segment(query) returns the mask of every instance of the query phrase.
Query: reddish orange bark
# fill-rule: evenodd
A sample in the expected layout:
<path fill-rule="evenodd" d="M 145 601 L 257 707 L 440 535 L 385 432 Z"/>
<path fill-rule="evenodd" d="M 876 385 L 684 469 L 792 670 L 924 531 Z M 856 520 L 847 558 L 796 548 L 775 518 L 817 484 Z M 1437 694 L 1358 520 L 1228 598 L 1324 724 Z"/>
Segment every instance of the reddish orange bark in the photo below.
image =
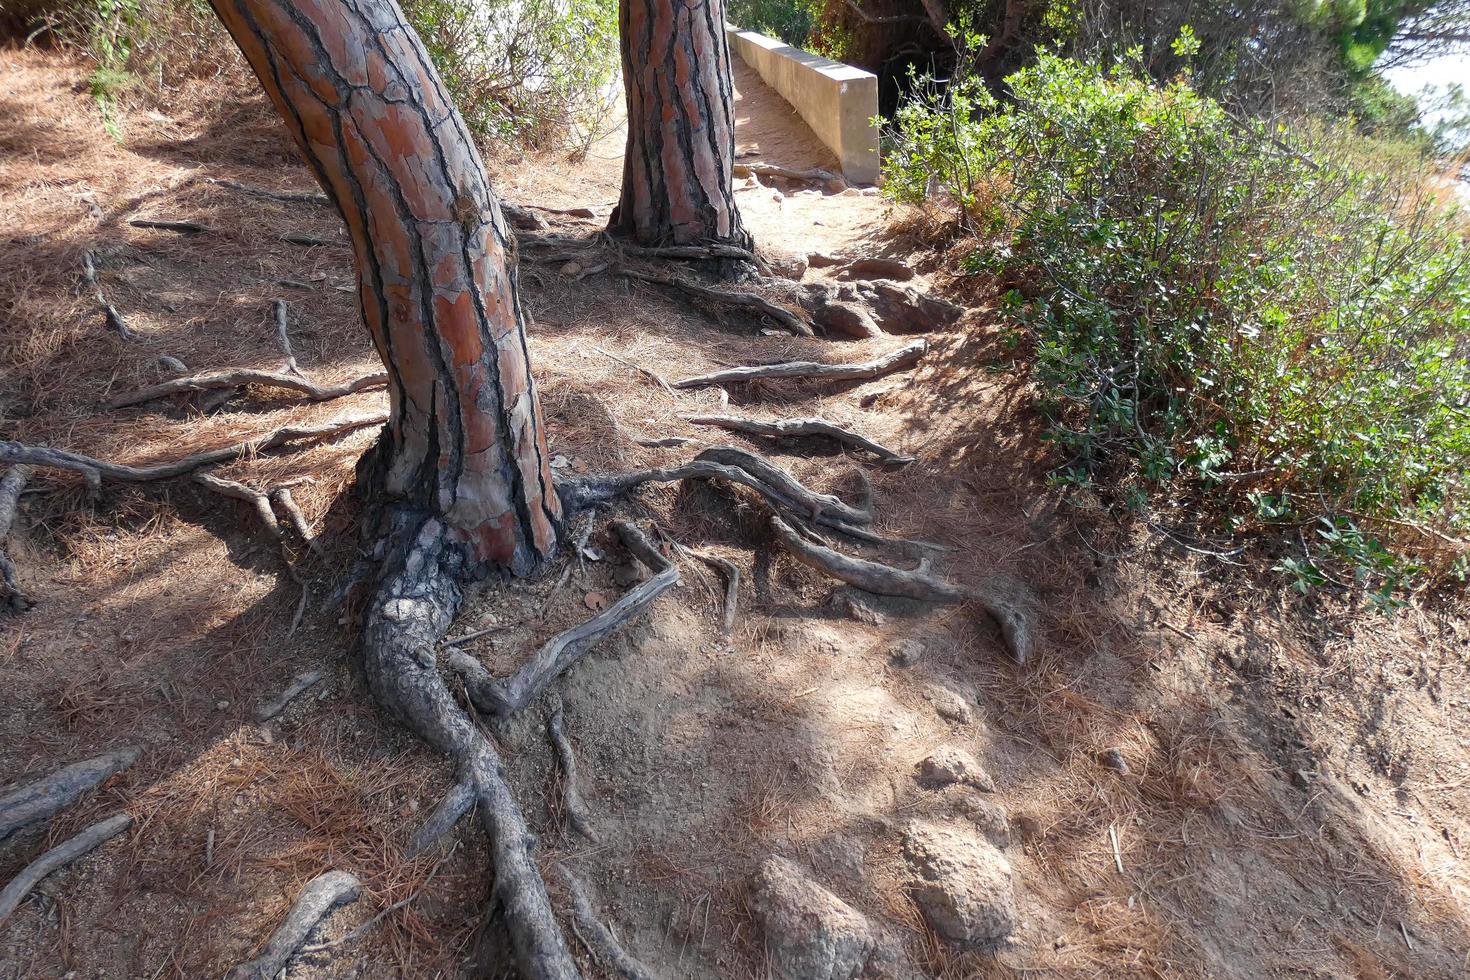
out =
<path fill-rule="evenodd" d="M 723 29 L 725 8 L 723 0 L 620 0 L 620 39 L 628 118 L 628 131 L 621 198 L 609 224 L 613 230 L 646 245 L 716 242 L 751 248 L 751 239 L 743 226 L 733 194 L 732 177 L 735 145 L 729 46 Z"/>
<path fill-rule="evenodd" d="M 381 443 L 382 490 L 390 503 L 418 508 L 437 517 L 474 563 L 526 571 L 553 548 L 560 504 L 553 489 L 507 231 L 479 155 L 426 52 L 393 0 L 210 0 L 287 124 L 309 166 L 346 221 L 355 253 L 361 313 L 390 376 L 391 418 Z"/>

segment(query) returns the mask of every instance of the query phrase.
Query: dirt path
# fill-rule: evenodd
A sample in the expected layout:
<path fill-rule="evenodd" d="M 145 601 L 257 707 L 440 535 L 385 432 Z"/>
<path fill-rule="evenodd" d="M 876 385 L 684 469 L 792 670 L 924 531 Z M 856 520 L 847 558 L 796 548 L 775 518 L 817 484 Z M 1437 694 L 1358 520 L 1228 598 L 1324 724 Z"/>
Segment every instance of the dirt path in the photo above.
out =
<path fill-rule="evenodd" d="M 674 435 L 760 447 L 815 485 L 848 492 L 860 467 L 871 478 L 882 531 L 953 544 L 936 570 L 964 584 L 1001 570 L 1029 581 L 1044 605 L 1045 642 L 1034 662 L 1015 667 L 982 610 L 865 598 L 777 555 L 757 509 L 719 487 L 648 490 L 635 510 L 681 542 L 736 562 L 744 577 L 733 631 L 721 630 L 723 583 L 699 562 L 683 562 L 683 585 L 558 683 L 597 843 L 565 830 L 557 772 L 539 707 L 498 731 L 519 799 L 538 834 L 559 909 L 558 866 L 575 869 L 622 940 L 661 978 L 772 976 L 772 937 L 754 880 L 766 859 L 782 855 L 870 920 L 902 970 L 921 976 L 1463 977 L 1470 952 L 1469 631 L 1462 620 L 1411 610 L 1393 618 L 1283 601 L 1276 589 L 1137 526 L 1121 527 L 1047 486 L 1047 450 L 1002 324 L 983 306 L 943 334 L 918 370 L 863 384 L 764 383 L 669 394 L 630 363 L 672 379 L 733 364 L 789 358 L 861 359 L 908 338 L 836 342 L 764 334 L 750 321 L 721 321 L 652 287 L 527 264 L 522 273 L 553 452 L 566 472 L 674 463 L 693 450 L 644 448 L 637 439 Z M 313 943 L 329 942 L 410 897 L 364 936 L 298 957 L 289 977 L 499 976 L 496 936 L 476 942 L 488 860 L 481 834 L 466 822 L 452 849 L 408 860 L 402 848 L 446 783 L 442 764 L 377 715 L 353 665 L 351 610 L 324 607 L 352 558 L 351 466 L 372 438 L 365 432 L 298 453 L 241 461 L 222 472 L 258 487 L 288 481 L 328 547 L 323 559 L 293 547 L 288 556 L 310 585 L 300 626 L 290 629 L 302 592 L 246 507 L 185 482 L 106 490 L 94 504 L 77 481 L 40 473 L 9 547 L 38 606 L 0 621 L 0 782 L 21 781 L 110 747 L 141 745 L 142 760 L 57 819 L 0 843 L 0 882 L 45 847 L 122 808 L 135 828 L 53 878 L 0 929 L 0 977 L 215 977 L 256 950 L 305 880 L 332 866 L 362 878 L 365 898 L 335 914 Z M 373 359 L 353 309 L 346 249 L 285 244 L 284 233 L 334 240 L 338 223 L 325 209 L 240 195 L 205 178 L 305 189 L 309 181 L 261 100 L 207 89 L 182 92 L 178 112 L 126 113 L 121 146 L 103 133 L 79 67 L 49 55 L 0 51 L 0 366 L 0 432 L 115 459 L 159 459 L 299 421 L 317 422 L 381 407 L 375 392 L 314 406 L 253 389 L 211 409 L 169 401 L 109 412 L 99 402 L 163 376 L 164 354 L 194 367 L 279 367 L 270 301 L 287 298 L 301 368 L 336 381 L 370 370 Z M 915 821 L 987 841 L 1011 866 L 1017 919 L 1010 941 L 995 953 L 963 953 L 931 932 L 911 892 Z M 561 559 L 533 582 L 490 587 L 466 609 L 462 630 L 498 629 L 466 648 L 499 671 L 635 576 L 600 529 L 590 540 L 601 560 Z M 748 186 L 738 197 L 761 245 L 792 255 L 907 253 L 880 198 Z M 580 161 L 496 161 L 496 187 L 520 204 L 594 207 L 596 220 L 556 219 L 564 234 L 595 231 L 617 195 L 617 138 Z M 690 424 L 682 416 L 714 410 L 829 417 L 918 458 L 896 471 L 814 440 L 747 441 Z M 737 115 L 746 160 L 831 166 L 786 107 L 741 69 Z M 967 751 L 989 775 L 992 791 L 921 784 L 915 767 L 944 748 Z M 139 336 L 126 342 L 107 330 L 78 277 L 82 250 L 93 250 L 107 295 Z M 328 677 L 271 722 L 255 721 L 258 704 L 316 666 Z M 135 216 L 198 220 L 214 230 L 194 237 L 130 226 Z M 936 272 L 927 285 L 970 294 Z"/>

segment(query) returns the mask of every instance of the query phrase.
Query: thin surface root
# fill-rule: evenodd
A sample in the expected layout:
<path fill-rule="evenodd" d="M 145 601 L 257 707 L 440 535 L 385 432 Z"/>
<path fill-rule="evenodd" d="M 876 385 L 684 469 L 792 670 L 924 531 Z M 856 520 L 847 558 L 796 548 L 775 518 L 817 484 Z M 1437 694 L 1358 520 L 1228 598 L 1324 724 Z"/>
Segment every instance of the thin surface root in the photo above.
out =
<path fill-rule="evenodd" d="M 19 497 L 30 477 L 31 467 L 24 465 L 17 465 L 10 468 L 0 480 L 0 591 L 0 597 L 4 597 L 15 612 L 24 612 L 34 604 L 21 587 L 14 565 L 5 551 L 3 546 L 13 524 L 18 508 Z"/>
<path fill-rule="evenodd" d="M 467 693 L 478 710 L 497 717 L 507 717 L 526 707 L 540 695 L 553 680 L 573 665 L 598 641 L 648 607 L 659 596 L 680 582 L 678 568 L 661 554 L 642 532 L 629 522 L 617 521 L 612 525 L 630 552 L 656 574 L 627 592 L 613 605 L 582 623 L 558 634 L 544 645 L 512 676 L 502 681 L 494 679 L 474 657 L 459 649 L 450 649 L 445 653 L 449 664 L 463 678 Z"/>
<path fill-rule="evenodd" d="M 193 474 L 194 482 L 215 493 L 247 502 L 251 505 L 271 536 L 278 541 L 282 540 L 283 534 L 266 494 L 249 487 L 239 482 L 219 477 L 209 472 L 201 470 Z"/>
<path fill-rule="evenodd" d="M 149 387 L 117 396 L 104 403 L 104 408 L 111 410 L 140 404 L 179 393 L 224 390 L 230 390 L 250 384 L 293 391 L 312 401 L 327 401 L 387 385 L 386 372 L 377 372 L 338 384 L 320 385 L 297 373 L 288 373 L 295 370 L 294 357 L 288 357 L 287 371 L 277 372 L 253 369 L 239 369 L 203 372 L 171 379 Z"/>
<path fill-rule="evenodd" d="M 360 894 L 360 883 L 354 875 L 340 870 L 330 870 L 319 875 L 304 886 L 281 924 L 271 936 L 259 956 L 236 967 L 229 975 L 229 980 L 270 980 L 283 970 L 314 928 L 336 907 L 356 901 Z"/>
<path fill-rule="evenodd" d="M 47 851 L 28 865 L 0 891 L 0 926 L 6 922 L 26 896 L 48 875 L 92 851 L 106 841 L 126 830 L 133 822 L 128 814 L 119 814 L 97 823 L 59 845 Z"/>
<path fill-rule="evenodd" d="M 695 424 L 722 428 L 727 430 L 772 437 L 824 436 L 843 444 L 866 450 L 887 464 L 906 464 L 913 461 L 914 457 L 903 455 L 861 435 L 822 418 L 801 418 L 770 420 L 760 420 L 728 415 L 685 415 L 683 419 Z"/>
<path fill-rule="evenodd" d="M 611 974 L 626 980 L 654 980 L 653 976 L 644 965 L 628 953 L 612 932 L 598 917 L 585 887 L 579 879 L 563 865 L 560 870 L 572 902 L 572 911 L 577 927 L 577 934 L 590 953 Z"/>
<path fill-rule="evenodd" d="M 413 836 L 405 853 L 409 857 L 415 857 L 451 831 L 461 818 L 475 806 L 477 800 L 471 783 L 462 781 L 456 783 L 443 798 L 425 822 Z"/>
<path fill-rule="evenodd" d="M 763 379 L 815 379 L 832 381 L 851 380 L 867 380 L 912 367 L 925 355 L 928 349 L 927 341 L 920 339 L 872 360 L 857 363 L 829 364 L 802 361 L 753 366 L 743 366 L 692 377 L 673 382 L 673 388 L 684 389 Z"/>
<path fill-rule="evenodd" d="M 287 708 L 291 702 L 321 681 L 325 676 L 323 671 L 315 669 L 298 674 L 287 687 L 277 696 L 261 704 L 255 715 L 256 720 L 263 723 L 274 718 Z"/>
<path fill-rule="evenodd" d="M 697 298 L 752 312 L 769 318 L 794 334 L 801 336 L 815 336 L 811 324 L 802 316 L 753 292 L 721 290 L 701 285 L 687 278 L 622 267 L 618 267 L 613 270 L 621 276 L 677 289 Z"/>
<path fill-rule="evenodd" d="M 552 743 L 563 773 L 562 792 L 564 807 L 570 827 L 589 841 L 597 842 L 598 837 L 591 824 L 589 811 L 580 793 L 576 760 L 570 743 L 563 729 L 563 706 L 559 696 L 553 693 L 547 698 L 550 708 L 547 723 L 548 737 Z"/>
<path fill-rule="evenodd" d="M 313 534 L 310 523 L 291 493 L 289 487 L 282 486 L 273 490 L 270 495 L 271 502 L 285 515 L 296 534 L 313 553 L 318 555 L 322 554 L 322 546 Z"/>
<path fill-rule="evenodd" d="M 141 750 L 135 746 L 100 755 L 68 765 L 47 776 L 23 786 L 0 798 L 0 840 L 33 823 L 50 818 L 113 775 L 128 768 L 139 758 Z"/>
<path fill-rule="evenodd" d="M 113 330 L 124 340 L 130 340 L 136 337 L 119 312 L 106 299 L 100 284 L 96 269 L 94 255 L 89 251 L 83 251 L 82 256 L 82 272 L 84 283 L 93 290 L 96 301 L 103 314 L 106 325 Z"/>

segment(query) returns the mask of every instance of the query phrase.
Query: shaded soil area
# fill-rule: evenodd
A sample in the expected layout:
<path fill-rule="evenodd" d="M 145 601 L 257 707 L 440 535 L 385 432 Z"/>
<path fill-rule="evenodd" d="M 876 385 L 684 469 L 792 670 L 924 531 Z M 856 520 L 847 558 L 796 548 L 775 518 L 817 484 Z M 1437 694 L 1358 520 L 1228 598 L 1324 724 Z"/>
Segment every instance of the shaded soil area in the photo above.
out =
<path fill-rule="evenodd" d="M 969 585 L 999 571 L 1024 579 L 1039 597 L 1044 639 L 1031 663 L 1013 664 L 983 609 L 874 598 L 837 585 L 780 553 L 751 497 L 705 483 L 645 490 L 618 512 L 742 569 L 734 628 L 722 629 L 724 583 L 701 562 L 681 560 L 683 583 L 557 683 L 598 842 L 568 831 L 543 705 L 493 730 L 540 848 L 557 909 L 567 908 L 555 871 L 568 866 L 591 886 L 598 913 L 659 977 L 766 977 L 772 966 L 750 883 L 765 858 L 783 855 L 888 931 L 917 976 L 1462 977 L 1470 955 L 1470 627 L 1450 611 L 1414 606 L 1386 618 L 1327 593 L 1309 602 L 1141 522 L 1123 523 L 1047 482 L 1050 457 L 1025 370 L 980 288 L 945 274 L 909 231 L 919 222 L 871 195 L 745 183 L 736 195 L 758 243 L 780 254 L 904 257 L 924 273 L 916 281 L 969 307 L 915 370 L 863 383 L 765 382 L 669 393 L 658 383 L 733 365 L 793 359 L 864 360 L 912 338 L 801 339 L 734 315 L 720 318 L 659 287 L 528 262 L 521 269 L 533 355 L 559 474 L 676 464 L 698 448 L 640 444 L 673 435 L 765 451 L 814 487 L 851 495 L 865 472 L 882 532 L 947 543 L 935 572 Z M 358 554 L 352 466 L 373 438 L 365 431 L 297 451 L 241 459 L 218 472 L 259 489 L 289 484 L 325 547 L 322 555 L 268 538 L 249 507 L 184 481 L 106 486 L 95 500 L 69 474 L 38 472 L 7 546 L 37 607 L 0 618 L 0 783 L 19 783 L 108 748 L 141 745 L 141 761 L 59 816 L 0 843 L 0 882 L 51 844 L 120 809 L 134 816 L 133 829 L 48 879 L 0 930 L 0 976 L 217 977 L 258 950 L 305 880 L 331 867 L 360 877 L 365 897 L 333 915 L 286 972 L 290 978 L 500 975 L 510 968 L 494 926 L 481 930 L 489 860 L 479 828 L 466 820 L 448 845 L 409 859 L 407 841 L 448 785 L 446 765 L 376 712 L 354 661 L 355 609 L 327 602 Z M 181 89 L 177 109 L 123 110 L 120 142 L 105 133 L 80 66 L 54 54 L 5 50 L 0 63 L 0 434 L 134 463 L 220 446 L 290 423 L 314 424 L 384 408 L 381 391 L 316 404 L 260 389 L 104 410 L 107 398 L 167 377 L 166 355 L 195 369 L 281 366 L 270 303 L 285 298 L 297 361 L 315 379 L 340 381 L 372 371 L 375 358 L 355 313 L 349 251 L 327 209 L 243 194 L 211 179 L 302 191 L 311 183 L 262 97 L 230 84 Z M 582 554 L 565 553 L 530 581 L 490 584 L 468 605 L 455 634 L 489 631 L 464 646 L 497 674 L 638 578 L 599 514 Z M 913 820 L 980 827 L 1011 863 L 1018 918 L 1009 943 L 968 953 L 939 938 L 917 909 L 902 837 Z M 498 190 L 516 204 L 594 209 L 594 219 L 546 214 L 564 236 L 597 232 L 617 196 L 621 144 L 616 134 L 581 160 L 501 157 L 490 164 Z M 833 163 L 784 104 L 741 68 L 736 114 L 743 158 L 802 168 Z M 890 469 L 819 439 L 749 440 L 686 421 L 706 412 L 828 417 L 917 459 Z M 944 746 L 969 751 L 995 784 L 983 797 L 922 785 L 915 767 Z M 80 274 L 83 251 L 93 252 L 102 288 L 137 336 L 110 332 Z M 328 676 L 268 723 L 254 713 L 305 669 Z M 207 225 L 196 235 L 133 226 L 138 217 Z"/>

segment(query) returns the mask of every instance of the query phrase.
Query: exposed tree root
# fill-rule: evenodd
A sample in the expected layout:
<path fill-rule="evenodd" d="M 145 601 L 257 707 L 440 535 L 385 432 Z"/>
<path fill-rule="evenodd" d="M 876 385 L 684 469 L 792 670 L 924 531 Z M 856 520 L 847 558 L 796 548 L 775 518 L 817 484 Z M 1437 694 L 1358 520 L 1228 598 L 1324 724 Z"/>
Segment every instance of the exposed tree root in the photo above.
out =
<path fill-rule="evenodd" d="M 201 470 L 193 474 L 193 481 L 218 494 L 247 502 L 251 504 L 270 535 L 277 541 L 282 540 L 283 534 L 267 495 L 236 481 L 219 477 L 209 472 Z"/>
<path fill-rule="evenodd" d="M 93 290 L 96 301 L 103 313 L 106 325 L 125 340 L 134 339 L 135 335 L 120 314 L 106 299 L 100 284 L 96 270 L 94 257 L 90 251 L 83 251 L 81 261 L 84 282 Z"/>
<path fill-rule="evenodd" d="M 30 608 L 33 604 L 20 585 L 14 565 L 3 546 L 15 519 L 20 495 L 29 479 L 31 467 L 23 465 L 11 466 L 0 480 L 0 586 L 9 605 L 15 612 L 22 612 Z"/>
<path fill-rule="evenodd" d="M 261 704 L 255 714 L 256 721 L 264 723 L 274 718 L 287 708 L 293 700 L 323 680 L 324 674 L 321 670 L 310 670 L 297 675 L 281 694 Z"/>
<path fill-rule="evenodd" d="M 119 814 L 95 824 L 61 844 L 47 851 L 28 865 L 0 891 L 0 925 L 4 924 L 29 892 L 47 876 L 93 850 L 106 841 L 126 830 L 132 824 L 132 818 L 126 814 Z"/>
<path fill-rule="evenodd" d="M 204 372 L 171 379 L 149 387 L 117 396 L 104 403 L 103 407 L 110 410 L 131 406 L 180 393 L 233 389 L 250 384 L 293 391 L 312 401 L 327 401 L 386 385 L 387 373 L 377 372 L 338 384 L 320 385 L 297 373 L 276 372 L 253 369 L 232 369 Z M 295 371 L 294 359 L 288 356 L 287 370 Z"/>
<path fill-rule="evenodd" d="M 727 635 L 732 630 L 738 607 L 738 596 L 741 577 L 740 569 L 732 562 L 720 556 L 678 545 L 681 551 L 709 565 L 719 571 L 725 579 L 726 587 L 722 610 L 722 629 Z"/>
<path fill-rule="evenodd" d="M 800 170 L 769 164 L 736 162 L 732 169 L 732 175 L 738 177 L 759 176 L 780 178 L 822 185 L 825 189 L 835 192 L 840 191 L 850 186 L 847 180 L 842 176 L 820 168 Z"/>
<path fill-rule="evenodd" d="M 289 487 L 281 486 L 271 491 L 270 500 L 280 511 L 284 512 L 293 529 L 307 547 L 315 554 L 322 554 L 322 546 L 313 534 L 310 523 L 292 495 Z"/>
<path fill-rule="evenodd" d="M 113 775 L 128 768 L 138 759 L 141 749 L 128 747 L 68 765 L 47 776 L 23 786 L 0 798 L 0 840 L 33 823 L 50 818 Z"/>
<path fill-rule="evenodd" d="M 525 207 L 507 202 L 501 200 L 500 207 L 503 215 L 507 223 L 514 229 L 528 231 L 536 231 L 543 230 L 549 227 L 548 223 L 541 217 Z"/>
<path fill-rule="evenodd" d="M 810 323 L 793 311 L 752 292 L 722 290 L 704 286 L 684 277 L 660 274 L 626 267 L 615 267 L 613 271 L 618 275 L 677 289 L 698 298 L 743 310 L 748 310 L 777 322 L 794 334 L 804 336 L 815 336 Z"/>
<path fill-rule="evenodd" d="M 852 557 L 815 543 L 801 535 L 780 517 L 774 514 L 769 525 L 784 548 L 803 564 L 868 592 L 939 603 L 978 602 L 997 621 L 1013 658 L 1019 663 L 1026 663 L 1034 649 L 1036 634 L 1033 603 L 1021 584 L 1003 576 L 991 577 L 980 590 L 971 591 L 930 575 L 925 561 L 917 570 L 904 570 L 880 563 Z"/>
<path fill-rule="evenodd" d="M 457 782 L 445 795 L 426 821 L 413 836 L 405 852 L 408 857 L 415 857 L 452 830 L 461 818 L 475 806 L 476 799 L 473 787 L 468 782 Z"/>
<path fill-rule="evenodd" d="M 841 443 L 863 449 L 873 454 L 886 463 L 905 464 L 913 461 L 914 457 L 902 455 L 856 433 L 821 418 L 798 418 L 766 421 L 727 415 L 685 415 L 684 419 L 695 424 L 711 426 L 744 433 L 774 437 L 825 436 Z"/>
<path fill-rule="evenodd" d="M 210 227 L 196 222 L 180 220 L 150 219 L 132 219 L 128 222 L 130 226 L 145 229 L 171 231 L 183 234 L 196 234 L 214 231 Z"/>
<path fill-rule="evenodd" d="M 861 280 L 884 279 L 896 281 L 909 281 L 917 276 L 914 269 L 902 261 L 878 257 L 868 257 L 854 260 L 843 265 L 832 273 L 835 277 L 850 280 Z"/>
<path fill-rule="evenodd" d="M 763 365 L 738 367 L 692 377 L 673 382 L 674 388 L 683 389 L 762 379 L 868 380 L 911 367 L 923 357 L 928 349 L 928 341 L 920 339 L 872 360 L 858 363 L 828 364 L 802 361 Z"/>
<path fill-rule="evenodd" d="M 648 607 L 657 597 L 679 582 L 679 572 L 635 526 L 625 521 L 617 521 L 612 525 L 629 551 L 655 573 L 653 577 L 631 589 L 609 608 L 552 638 L 527 660 L 517 672 L 503 681 L 494 679 L 474 657 L 458 649 L 450 649 L 446 656 L 450 666 L 462 676 L 469 698 L 480 711 L 498 717 L 506 717 L 522 709 L 540 695 L 553 680 L 576 662 L 601 638 Z"/>
<path fill-rule="evenodd" d="M 572 900 L 572 909 L 578 936 L 591 954 L 609 972 L 626 980 L 654 980 L 653 975 L 639 961 L 626 951 L 609 928 L 599 919 L 582 882 L 562 864 L 560 872 Z"/>
<path fill-rule="evenodd" d="M 278 298 L 272 301 L 272 309 L 277 335 L 277 341 L 283 352 L 285 359 L 282 370 L 286 374 L 300 377 L 304 377 L 296 361 L 289 336 L 288 313 L 286 301 Z"/>
<path fill-rule="evenodd" d="M 319 191 L 278 191 L 223 178 L 206 178 L 205 182 L 254 196 L 295 203 L 309 203 L 330 206 L 331 202 L 327 195 Z"/>
<path fill-rule="evenodd" d="M 82 473 L 94 488 L 104 478 L 125 482 L 144 482 L 174 478 L 189 474 L 204 467 L 238 459 L 247 455 L 272 450 L 293 442 L 323 440 L 388 421 L 386 412 L 371 415 L 350 417 L 315 427 L 287 426 L 231 445 L 164 462 L 139 466 L 109 462 L 65 450 L 0 440 L 0 462 L 23 463 Z"/>
<path fill-rule="evenodd" d="M 336 907 L 356 901 L 360 894 L 360 883 L 356 877 L 346 871 L 330 870 L 319 875 L 304 886 L 281 924 L 272 935 L 258 957 L 237 966 L 229 975 L 229 980 L 272 980 L 282 971 L 313 929 Z"/>
<path fill-rule="evenodd" d="M 307 247 L 349 247 L 350 243 L 344 240 L 336 239 L 327 239 L 316 236 L 299 233 L 288 233 L 281 236 L 281 242 Z"/>
<path fill-rule="evenodd" d="M 503 913 L 520 971 L 527 980 L 572 980 L 579 976 L 553 913 L 533 853 L 534 840 L 506 782 L 496 750 L 457 703 L 435 665 L 434 646 L 447 631 L 463 599 L 460 581 L 467 573 L 460 553 L 436 519 L 397 514 L 387 539 L 383 578 L 367 609 L 363 631 L 364 666 L 369 685 L 380 704 L 433 747 L 456 760 L 460 780 L 472 788 L 491 844 L 495 881 L 493 899 Z"/>
<path fill-rule="evenodd" d="M 548 696 L 549 712 L 547 723 L 548 737 L 554 748 L 563 773 L 562 790 L 563 802 L 568 822 L 575 831 L 590 841 L 596 842 L 599 838 L 592 826 L 589 812 L 580 792 L 576 760 L 569 741 L 563 729 L 563 707 L 560 697 L 553 693 Z"/>

